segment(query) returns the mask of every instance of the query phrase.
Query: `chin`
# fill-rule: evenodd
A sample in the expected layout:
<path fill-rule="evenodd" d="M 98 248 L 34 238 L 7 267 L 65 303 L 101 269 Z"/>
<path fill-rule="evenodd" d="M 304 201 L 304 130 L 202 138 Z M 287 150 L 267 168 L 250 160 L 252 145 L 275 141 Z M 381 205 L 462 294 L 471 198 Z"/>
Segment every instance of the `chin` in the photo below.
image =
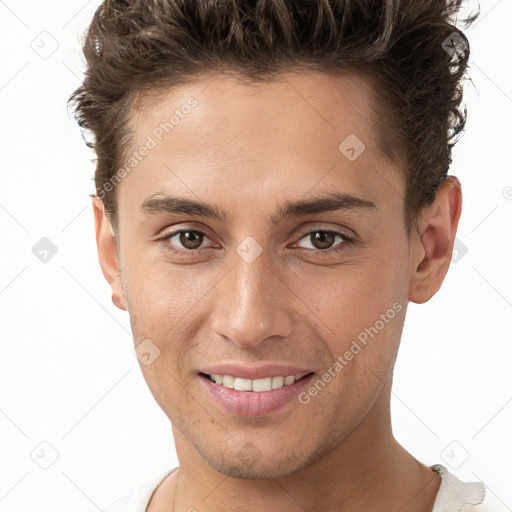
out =
<path fill-rule="evenodd" d="M 203 456 L 204 460 L 214 469 L 222 474 L 231 478 L 246 480 L 250 480 L 273 479 L 286 477 L 293 474 L 307 466 L 308 463 L 298 458 L 296 453 L 292 454 L 288 457 L 279 459 L 277 458 L 272 459 L 256 452 L 257 449 L 253 450 L 250 446 L 254 446 L 249 443 L 237 453 L 229 454 L 224 453 L 219 455 L 219 457 Z"/>

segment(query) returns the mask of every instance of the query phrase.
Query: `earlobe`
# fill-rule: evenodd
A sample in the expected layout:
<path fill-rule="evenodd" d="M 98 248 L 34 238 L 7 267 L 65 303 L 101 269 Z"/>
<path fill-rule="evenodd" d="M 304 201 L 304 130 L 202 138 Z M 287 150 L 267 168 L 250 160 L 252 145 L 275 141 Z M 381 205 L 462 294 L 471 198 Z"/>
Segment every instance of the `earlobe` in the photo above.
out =
<path fill-rule="evenodd" d="M 411 235 L 411 269 L 409 293 L 409 300 L 419 304 L 427 302 L 440 288 L 450 265 L 454 242 L 462 207 L 462 199 L 461 184 L 455 176 L 449 176 L 441 185 L 437 192 L 435 201 L 429 206 L 424 209 L 419 223 L 418 232 Z"/>
<path fill-rule="evenodd" d="M 112 302 L 120 309 L 127 310 L 124 292 L 122 285 L 119 254 L 114 231 L 109 218 L 105 211 L 102 200 L 93 196 L 93 209 L 95 221 L 95 228 L 97 248 L 99 261 L 102 272 L 105 278 L 111 287 L 112 293 Z"/>

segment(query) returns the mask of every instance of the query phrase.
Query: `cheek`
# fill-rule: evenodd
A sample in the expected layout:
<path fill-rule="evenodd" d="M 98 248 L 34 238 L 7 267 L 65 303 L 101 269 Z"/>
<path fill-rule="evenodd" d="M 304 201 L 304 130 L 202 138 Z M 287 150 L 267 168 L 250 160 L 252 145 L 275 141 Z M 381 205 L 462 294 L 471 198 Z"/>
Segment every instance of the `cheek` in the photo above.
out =
<path fill-rule="evenodd" d="M 158 361 L 166 368 L 172 368 L 179 372 L 185 367 L 188 355 L 197 348 L 198 331 L 207 320 L 209 312 L 205 305 L 208 301 L 208 293 L 219 279 L 207 271 L 200 272 L 196 265 L 178 267 L 162 260 L 145 258 L 139 262 L 135 258 L 126 265 L 126 270 L 123 280 L 135 346 L 148 337 L 159 347 L 161 355 Z M 160 372 L 159 380 L 162 376 L 167 381 L 169 377 L 160 371 L 157 363 L 154 369 L 148 369 L 148 379 L 153 379 L 156 387 L 157 381 L 151 372 Z"/>
<path fill-rule="evenodd" d="M 407 303 L 408 277 L 407 256 L 406 250 L 397 251 L 390 247 L 385 250 L 380 247 L 378 254 L 368 255 L 364 260 L 359 260 L 336 271 L 331 278 L 326 278 L 318 282 L 316 287 L 306 286 L 302 292 L 302 298 L 309 306 L 309 316 L 313 324 L 318 327 L 318 335 L 324 338 L 334 359 L 348 351 L 359 352 L 357 347 L 353 345 L 354 340 L 362 349 L 374 341 L 380 341 L 370 353 L 363 357 L 356 356 L 363 363 L 367 357 L 382 357 L 386 359 L 396 352 L 401 335 Z M 347 354 L 348 358 L 352 358 L 352 354 Z"/>
<path fill-rule="evenodd" d="M 401 267 L 392 260 L 388 261 L 380 260 L 363 265 L 345 269 L 332 278 L 318 284 L 315 292 L 311 294 L 311 288 L 303 293 L 314 312 L 332 326 L 334 331 L 343 330 L 351 325 L 362 327 L 378 318 L 380 314 L 385 313 L 397 301 L 405 307 L 404 299 L 407 295 L 406 277 Z"/>
<path fill-rule="evenodd" d="M 205 282 L 200 279 L 198 272 L 194 272 L 193 266 L 175 266 L 159 258 L 144 256 L 139 257 L 131 257 L 125 262 L 123 280 L 125 293 L 132 310 L 135 314 L 143 312 L 146 319 L 161 318 L 168 318 L 169 322 L 174 319 L 182 317 L 186 311 L 191 309 L 204 293 Z"/>

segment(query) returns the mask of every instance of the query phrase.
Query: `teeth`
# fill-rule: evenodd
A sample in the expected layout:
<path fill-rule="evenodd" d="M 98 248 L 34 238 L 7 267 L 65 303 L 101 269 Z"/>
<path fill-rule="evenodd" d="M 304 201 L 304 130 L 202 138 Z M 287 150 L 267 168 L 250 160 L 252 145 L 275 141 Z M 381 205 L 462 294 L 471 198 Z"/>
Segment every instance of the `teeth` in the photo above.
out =
<path fill-rule="evenodd" d="M 248 379 L 239 378 L 235 378 L 234 381 L 234 388 L 235 390 L 244 391 L 251 391 L 252 389 L 252 381 Z"/>
<path fill-rule="evenodd" d="M 223 380 L 219 383 L 227 387 L 233 389 L 234 387 L 234 378 L 231 376 L 227 376 L 227 375 L 223 377 L 223 376 L 218 375 L 213 378 L 218 377 L 219 377 Z"/>
<path fill-rule="evenodd" d="M 212 381 L 228 388 L 243 391 L 264 392 L 290 385 L 304 376 L 304 374 L 300 374 L 285 376 L 268 377 L 254 380 L 235 377 L 227 375 L 219 375 L 215 374 L 208 376 Z"/>

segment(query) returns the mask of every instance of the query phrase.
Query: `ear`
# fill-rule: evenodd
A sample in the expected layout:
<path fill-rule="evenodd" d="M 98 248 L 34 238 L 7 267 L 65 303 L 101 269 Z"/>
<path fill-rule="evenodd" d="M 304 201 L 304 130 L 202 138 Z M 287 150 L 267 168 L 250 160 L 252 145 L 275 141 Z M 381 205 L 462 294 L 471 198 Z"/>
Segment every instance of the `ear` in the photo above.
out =
<path fill-rule="evenodd" d="M 411 273 L 409 283 L 409 301 L 420 304 L 427 302 L 440 288 L 450 265 L 455 237 L 461 213 L 462 203 L 462 197 L 461 184 L 455 176 L 449 176 L 440 186 L 437 192 L 435 201 L 423 211 L 419 221 L 418 230 L 411 235 Z"/>
<path fill-rule="evenodd" d="M 105 211 L 103 201 L 96 196 L 92 196 L 95 222 L 96 241 L 100 266 L 103 274 L 105 278 L 110 285 L 112 290 L 112 302 L 120 309 L 127 310 L 126 306 L 126 302 L 122 285 L 120 266 L 120 260 L 114 231 L 109 218 Z"/>

